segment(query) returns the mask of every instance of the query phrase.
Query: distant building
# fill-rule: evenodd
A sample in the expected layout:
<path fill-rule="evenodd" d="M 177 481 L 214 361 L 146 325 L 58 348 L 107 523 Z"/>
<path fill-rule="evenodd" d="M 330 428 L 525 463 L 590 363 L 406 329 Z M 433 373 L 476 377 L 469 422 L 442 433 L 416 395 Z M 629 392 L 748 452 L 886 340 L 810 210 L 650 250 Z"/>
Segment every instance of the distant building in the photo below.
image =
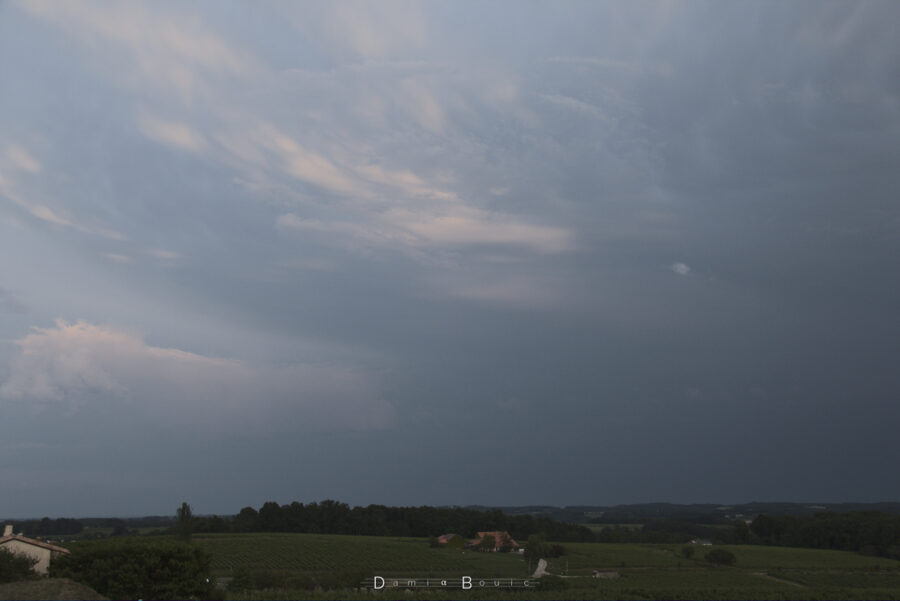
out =
<path fill-rule="evenodd" d="M 484 538 L 491 536 L 494 538 L 494 551 L 498 551 L 504 547 L 508 547 L 513 551 L 517 551 L 519 548 L 519 544 L 505 531 L 487 531 L 485 532 L 478 532 L 476 538 L 470 541 L 469 545 L 473 547 L 478 547 Z"/>
<path fill-rule="evenodd" d="M 708 539 L 693 539 L 689 542 L 692 544 L 706 546 L 710 546 L 712 545 L 712 541 Z"/>
<path fill-rule="evenodd" d="M 29 556 L 37 560 L 32 570 L 40 574 L 47 574 L 51 559 L 61 554 L 70 554 L 67 549 L 38 540 L 14 534 L 12 525 L 5 525 L 3 535 L 0 539 L 0 548 L 12 553 Z"/>

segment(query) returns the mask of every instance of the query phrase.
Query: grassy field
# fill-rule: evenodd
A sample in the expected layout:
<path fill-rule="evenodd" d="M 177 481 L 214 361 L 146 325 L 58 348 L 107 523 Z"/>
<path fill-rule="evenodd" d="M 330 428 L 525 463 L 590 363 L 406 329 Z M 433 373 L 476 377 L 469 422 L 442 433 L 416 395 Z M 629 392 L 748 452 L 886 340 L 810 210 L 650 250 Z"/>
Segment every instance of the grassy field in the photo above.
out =
<path fill-rule="evenodd" d="M 715 546 L 733 552 L 738 559 L 735 567 L 713 567 L 701 558 L 711 547 L 697 547 L 693 560 L 679 555 L 683 545 L 664 545 L 565 543 L 566 555 L 550 561 L 549 572 L 565 577 L 555 583 L 563 590 L 507 591 L 417 591 L 413 594 L 396 591 L 381 591 L 378 598 L 479 599 L 786 599 L 900 599 L 900 562 L 838 551 L 752 546 Z M 195 540 L 211 554 L 214 575 L 226 579 L 242 568 L 282 577 L 283 585 L 273 588 L 228 593 L 231 599 L 304 599 L 371 598 L 373 593 L 346 588 L 340 591 L 309 590 L 310 577 L 335 573 L 392 576 L 422 576 L 527 577 L 529 564 L 519 555 L 430 548 L 425 539 L 296 534 L 223 534 L 195 536 Z M 608 580 L 589 577 L 594 568 L 614 571 L 618 577 Z M 308 586 L 294 588 L 289 583 L 304 581 Z"/>

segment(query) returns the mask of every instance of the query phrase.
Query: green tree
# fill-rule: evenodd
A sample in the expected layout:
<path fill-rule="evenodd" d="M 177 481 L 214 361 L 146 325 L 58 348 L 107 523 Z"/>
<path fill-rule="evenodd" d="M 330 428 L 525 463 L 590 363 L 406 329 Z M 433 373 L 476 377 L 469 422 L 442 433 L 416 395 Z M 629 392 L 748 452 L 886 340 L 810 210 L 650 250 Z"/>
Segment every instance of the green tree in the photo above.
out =
<path fill-rule="evenodd" d="M 194 525 L 193 521 L 194 521 L 191 508 L 187 502 L 183 502 L 180 508 L 177 509 L 176 514 L 178 522 L 177 530 L 180 538 L 190 543 Z"/>
<path fill-rule="evenodd" d="M 497 545 L 495 536 L 490 534 L 483 537 L 479 543 L 478 548 L 484 552 L 489 551 L 493 551 Z"/>
<path fill-rule="evenodd" d="M 50 566 L 50 576 L 68 578 L 86 584 L 108 598 L 121 600 L 142 599 L 208 599 L 213 592 L 213 588 L 209 581 L 209 558 L 202 548 L 187 543 L 168 540 L 121 537 L 81 543 L 72 547 L 70 555 L 62 555 L 53 559 Z"/>
<path fill-rule="evenodd" d="M 526 545 L 524 554 L 527 559 L 540 559 L 546 557 L 549 549 L 542 536 L 538 534 L 529 535 Z"/>
<path fill-rule="evenodd" d="M 695 550 L 693 546 L 689 545 L 685 545 L 682 549 L 682 555 L 686 558 L 690 559 L 694 554 Z"/>
<path fill-rule="evenodd" d="M 233 519 L 233 528 L 235 532 L 249 532 L 258 530 L 257 526 L 258 512 L 253 508 L 248 506 L 241 509 L 238 515 Z M 295 530 L 299 532 L 304 530 Z"/>
<path fill-rule="evenodd" d="M 748 544 L 750 541 L 750 533 L 751 535 L 750 527 L 742 520 L 734 521 L 734 540 L 735 544 Z"/>

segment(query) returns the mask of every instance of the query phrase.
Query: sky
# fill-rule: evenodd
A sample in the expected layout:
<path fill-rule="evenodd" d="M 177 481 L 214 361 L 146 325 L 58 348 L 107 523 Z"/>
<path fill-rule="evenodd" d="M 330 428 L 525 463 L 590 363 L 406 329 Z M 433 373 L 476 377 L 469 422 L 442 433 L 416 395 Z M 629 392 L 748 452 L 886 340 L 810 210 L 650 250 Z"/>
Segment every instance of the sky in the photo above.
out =
<path fill-rule="evenodd" d="M 169 515 L 186 500 L 197 513 L 234 514 L 245 506 L 336 499 L 354 505 L 606 505 L 643 502 L 900 501 L 892 462 L 900 453 L 900 119 L 900 4 L 893 2 L 127 2 L 5 1 L 0 11 L 0 517 Z"/>

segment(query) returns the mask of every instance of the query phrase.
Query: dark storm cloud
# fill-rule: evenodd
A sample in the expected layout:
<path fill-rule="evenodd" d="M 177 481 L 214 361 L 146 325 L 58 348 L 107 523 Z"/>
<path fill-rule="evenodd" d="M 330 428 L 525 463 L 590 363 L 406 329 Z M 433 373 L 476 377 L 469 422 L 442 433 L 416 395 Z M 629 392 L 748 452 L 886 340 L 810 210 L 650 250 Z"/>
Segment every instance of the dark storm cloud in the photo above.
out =
<path fill-rule="evenodd" d="M 73 507 L 46 506 L 41 513 L 154 513 L 189 497 L 202 511 L 232 512 L 245 504 L 336 497 L 354 503 L 610 503 L 634 501 L 877 500 L 899 494 L 874 473 L 879 457 L 896 452 L 898 334 L 900 214 L 896 205 L 900 92 L 899 10 L 891 3 L 356 4 L 264 4 L 225 12 L 209 6 L 31 3 L 0 8 L 0 75 L 16 84 L 0 100 L 0 309 L 3 313 L 0 388 L 6 438 L 0 476 L 17 482 L 12 514 L 65 491 Z M 189 408 L 187 423 L 172 422 L 172 402 Z M 109 507 L 91 508 L 96 490 L 109 491 Z M 105 411 L 107 437 L 90 425 Z M 534 473 L 546 475 L 546 489 L 527 484 Z M 445 474 L 424 490 L 416 480 Z"/>

